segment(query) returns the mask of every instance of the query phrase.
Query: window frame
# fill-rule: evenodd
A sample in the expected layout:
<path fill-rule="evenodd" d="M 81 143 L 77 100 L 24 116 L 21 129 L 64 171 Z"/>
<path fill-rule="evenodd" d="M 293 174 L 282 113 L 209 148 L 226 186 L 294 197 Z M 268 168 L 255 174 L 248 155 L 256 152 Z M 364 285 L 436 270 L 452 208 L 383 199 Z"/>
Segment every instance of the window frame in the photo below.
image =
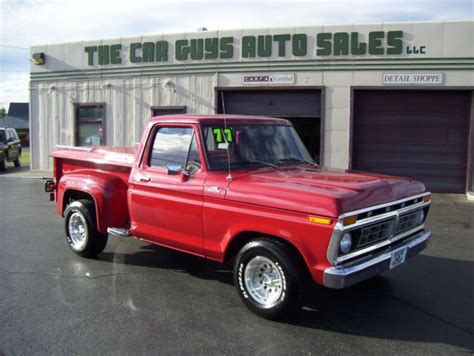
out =
<path fill-rule="evenodd" d="M 151 111 L 152 117 L 168 115 L 178 115 L 187 114 L 187 106 L 151 106 Z M 158 111 L 162 111 L 161 113 Z"/>
<path fill-rule="evenodd" d="M 178 127 L 162 126 L 157 129 L 154 135 L 150 149 L 150 154 L 147 161 L 147 166 L 151 168 L 167 168 L 168 165 L 180 165 L 184 169 L 186 165 L 189 155 L 191 147 L 192 140 L 194 136 L 194 131 L 192 127 Z M 153 157 L 153 153 L 158 133 L 163 129 L 181 129 L 185 130 L 187 129 L 191 131 L 190 136 L 191 134 L 191 139 L 187 148 L 183 146 L 184 161 L 181 165 L 179 162 L 173 162 L 165 164 L 160 164 L 152 165 L 151 162 Z M 161 160 L 159 154 L 155 159 Z M 180 136 L 185 136 L 184 134 Z"/>
<path fill-rule="evenodd" d="M 102 128 L 102 139 L 103 141 L 100 146 L 107 146 L 106 121 L 106 103 L 73 103 L 74 109 L 74 146 L 78 146 L 80 141 L 79 136 L 79 128 L 81 123 L 79 119 L 79 110 L 85 108 L 95 108 L 102 107 L 102 116 L 100 120 L 91 120 L 86 123 L 100 123 Z"/>
<path fill-rule="evenodd" d="M 19 141 L 18 134 L 17 136 L 16 130 L 15 130 L 12 128 L 8 128 L 4 131 L 6 132 L 6 138 L 8 143 L 10 141 L 8 141 L 11 137 L 13 140 L 13 142 L 15 142 Z"/>
<path fill-rule="evenodd" d="M 193 141 L 195 141 L 196 143 L 196 148 L 198 152 L 199 158 L 199 164 L 200 164 L 199 168 L 196 172 L 197 172 L 201 170 L 202 165 L 202 161 L 200 152 L 199 151 L 199 147 L 197 143 L 197 139 L 196 133 L 194 129 L 193 130 L 190 143 L 188 149 L 183 169 L 191 174 L 194 174 L 195 172 L 191 172 L 187 167 L 188 167 L 189 159 L 192 148 Z"/>
<path fill-rule="evenodd" d="M 211 167 L 211 163 L 209 157 L 209 153 L 207 148 L 206 141 L 204 135 L 204 129 L 214 126 L 211 124 L 205 123 L 200 125 L 200 138 L 202 142 L 202 151 L 205 157 L 206 167 L 209 172 L 223 172 L 229 168 L 221 169 L 216 169 Z M 238 123 L 236 124 L 229 124 L 229 127 L 244 126 L 262 126 L 266 124 L 258 123 Z M 285 126 L 293 128 L 298 136 L 295 127 L 291 124 L 276 124 L 272 126 Z M 224 124 L 215 124 L 219 126 L 224 126 Z M 239 169 L 234 167 L 232 170 L 237 170 Z M 303 147 L 307 150 L 304 144 L 303 143 Z M 320 165 L 315 162 L 318 166 Z M 301 143 L 302 141 L 300 137 Z"/>
<path fill-rule="evenodd" d="M 11 134 L 12 134 L 15 140 L 15 141 L 19 141 L 20 140 L 18 134 L 16 130 L 12 128 L 13 129 L 9 129 L 11 130 Z"/>
<path fill-rule="evenodd" d="M 192 175 L 199 173 L 204 173 L 208 171 L 207 163 L 207 159 L 203 153 L 202 139 L 199 125 L 190 123 L 177 123 L 168 122 L 164 123 L 156 123 L 150 130 L 146 144 L 142 154 L 141 161 L 139 165 L 140 169 L 144 171 L 161 172 L 167 172 L 167 166 L 151 166 L 150 163 L 151 156 L 157 132 L 161 128 L 190 128 L 194 131 L 192 137 L 195 137 L 201 165 L 200 169 L 192 173 Z M 185 165 L 187 164 L 192 140 L 191 140 L 186 157 Z"/>

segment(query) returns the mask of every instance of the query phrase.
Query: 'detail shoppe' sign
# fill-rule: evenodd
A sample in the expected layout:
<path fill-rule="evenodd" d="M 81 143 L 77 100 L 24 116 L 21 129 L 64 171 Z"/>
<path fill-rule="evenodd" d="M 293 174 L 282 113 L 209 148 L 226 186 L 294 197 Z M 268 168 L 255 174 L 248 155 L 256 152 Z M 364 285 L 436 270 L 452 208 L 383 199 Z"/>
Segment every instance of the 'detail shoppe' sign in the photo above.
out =
<path fill-rule="evenodd" d="M 236 46 L 236 38 L 231 36 L 225 37 L 214 37 L 194 39 L 179 39 L 172 42 L 164 40 L 149 42 L 135 42 L 126 47 L 119 44 L 85 46 L 84 50 L 89 66 L 121 64 L 125 57 L 130 63 L 149 63 L 166 62 L 174 59 L 178 61 L 195 60 L 210 60 L 229 59 L 235 56 L 242 58 L 255 58 L 262 59 L 274 56 L 282 57 L 291 56 L 295 57 L 314 56 L 346 56 L 381 55 L 424 54 L 426 50 L 425 46 L 416 47 L 404 45 L 403 36 L 403 31 L 371 31 L 365 41 L 361 40 L 362 36 L 359 32 L 329 32 L 319 33 L 314 37 L 310 37 L 305 33 L 265 35 L 254 36 L 250 35 L 241 37 L 239 43 L 239 47 Z M 309 53 L 308 48 L 314 48 L 313 53 Z"/>

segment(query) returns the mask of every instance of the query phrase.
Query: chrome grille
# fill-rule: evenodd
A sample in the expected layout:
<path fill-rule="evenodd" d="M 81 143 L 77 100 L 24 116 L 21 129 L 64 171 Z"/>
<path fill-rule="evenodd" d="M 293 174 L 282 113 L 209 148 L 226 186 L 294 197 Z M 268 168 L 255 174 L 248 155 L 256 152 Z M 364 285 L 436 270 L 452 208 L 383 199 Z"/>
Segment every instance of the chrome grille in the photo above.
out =
<path fill-rule="evenodd" d="M 353 259 L 359 256 L 367 255 L 373 251 L 378 251 L 397 242 L 424 228 L 424 221 L 421 221 L 421 214 L 427 215 L 429 207 L 431 203 L 429 192 L 412 197 L 398 200 L 390 203 L 377 205 L 363 209 L 351 211 L 340 215 L 332 236 L 327 255 L 330 262 L 336 265 Z M 350 233 L 352 237 L 352 250 L 345 254 L 340 249 L 340 241 L 346 232 Z M 345 225 L 345 217 L 357 216 L 357 222 Z"/>
<path fill-rule="evenodd" d="M 391 220 L 387 220 L 363 227 L 361 228 L 360 237 L 358 242 L 357 247 L 362 247 L 376 242 L 382 240 L 386 240 L 392 236 L 395 222 L 392 218 Z"/>
<path fill-rule="evenodd" d="M 418 210 L 416 211 L 404 214 L 399 216 L 399 221 L 395 234 L 399 234 L 409 230 L 416 227 L 418 224 L 418 220 L 422 210 Z"/>

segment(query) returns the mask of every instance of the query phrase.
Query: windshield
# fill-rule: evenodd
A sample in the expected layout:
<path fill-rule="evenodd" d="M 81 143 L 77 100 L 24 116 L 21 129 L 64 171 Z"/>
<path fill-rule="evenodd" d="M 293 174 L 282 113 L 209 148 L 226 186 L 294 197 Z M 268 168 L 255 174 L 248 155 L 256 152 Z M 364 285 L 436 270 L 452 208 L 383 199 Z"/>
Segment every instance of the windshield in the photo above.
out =
<path fill-rule="evenodd" d="M 6 142 L 5 130 L 4 132 L 4 130 L 0 130 L 0 142 Z"/>
<path fill-rule="evenodd" d="M 226 170 L 228 166 L 228 162 L 227 143 L 229 146 L 229 152 L 231 168 L 246 168 L 252 165 L 267 166 L 279 166 L 287 164 L 302 163 L 314 163 L 310 155 L 293 127 L 284 125 L 267 125 L 227 125 L 227 129 L 222 125 L 206 125 L 202 127 L 204 143 L 211 171 L 212 170 Z"/>

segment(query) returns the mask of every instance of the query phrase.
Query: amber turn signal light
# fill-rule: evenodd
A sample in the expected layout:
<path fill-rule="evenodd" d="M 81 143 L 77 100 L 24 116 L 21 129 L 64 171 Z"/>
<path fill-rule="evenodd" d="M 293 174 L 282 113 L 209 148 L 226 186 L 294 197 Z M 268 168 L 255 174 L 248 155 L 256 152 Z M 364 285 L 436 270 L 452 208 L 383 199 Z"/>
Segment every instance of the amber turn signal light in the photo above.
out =
<path fill-rule="evenodd" d="M 312 216 L 308 216 L 308 219 L 310 222 L 325 225 L 331 225 L 331 219 L 319 217 Z"/>
<path fill-rule="evenodd" d="M 354 216 L 345 217 L 343 220 L 343 225 L 346 226 L 354 224 L 357 222 L 357 215 L 352 215 Z"/>
<path fill-rule="evenodd" d="M 427 195 L 423 197 L 423 202 L 426 203 L 430 201 L 431 199 L 431 195 Z"/>

